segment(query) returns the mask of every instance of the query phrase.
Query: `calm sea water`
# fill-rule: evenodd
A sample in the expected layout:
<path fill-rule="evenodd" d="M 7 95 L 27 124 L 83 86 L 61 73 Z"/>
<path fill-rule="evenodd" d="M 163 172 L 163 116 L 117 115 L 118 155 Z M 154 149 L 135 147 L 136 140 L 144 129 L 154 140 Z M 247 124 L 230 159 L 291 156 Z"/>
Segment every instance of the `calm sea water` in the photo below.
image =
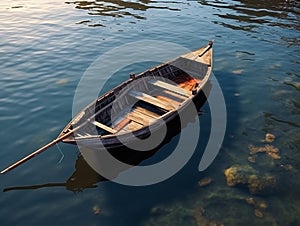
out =
<path fill-rule="evenodd" d="M 0 121 L 1 125 L 0 136 L 0 167 L 4 167 L 55 138 L 72 116 L 72 102 L 76 87 L 84 72 L 98 57 L 117 46 L 146 39 L 170 42 L 192 49 L 206 44 L 207 40 L 214 39 L 214 73 L 220 84 L 225 98 L 227 110 L 227 129 L 221 151 L 212 165 L 205 171 L 200 173 L 197 169 L 201 154 L 199 150 L 182 170 L 167 181 L 147 187 L 129 187 L 110 182 L 100 182 L 101 178 L 90 170 L 78 155 L 78 149 L 73 145 L 60 144 L 0 178 L 0 212 L 0 225 L 73 225 L 108 225 L 209 225 L 210 221 L 221 222 L 226 225 L 299 225 L 300 221 L 300 142 L 300 98 L 299 93 L 300 85 L 300 23 L 300 5 L 298 1 L 289 0 L 255 1 L 168 1 L 70 1 L 50 0 L 34 1 L 6 0 L 0 2 Z M 262 195 L 251 194 L 245 186 L 227 187 L 224 169 L 237 164 L 243 167 L 252 167 L 257 173 L 272 175 L 278 179 L 273 189 Z M 271 144 L 279 149 L 281 158 L 276 161 L 262 154 L 257 156 L 256 163 L 248 162 L 249 145 L 264 146 L 265 133 L 273 133 L 277 139 Z M 202 128 L 201 133 L 207 134 L 209 130 L 209 106 L 205 104 L 200 115 Z M 111 88 L 126 79 L 128 75 L 114 76 L 106 88 Z M 198 186 L 198 181 L 206 177 L 212 178 L 212 183 L 205 187 Z M 77 185 L 68 180 L 76 170 L 84 171 L 76 174 Z M 131 65 L 128 71 L 139 71 L 143 69 L 140 65 Z M 176 139 L 161 149 L 167 151 L 176 144 Z M 17 190 L 6 189 L 17 186 L 30 186 Z M 248 204 L 246 198 L 254 198 L 256 204 Z M 66 155 L 61 162 L 59 148 Z M 267 208 L 257 207 L 259 202 L 264 202 Z M 159 153 L 153 158 L 161 158 Z"/>

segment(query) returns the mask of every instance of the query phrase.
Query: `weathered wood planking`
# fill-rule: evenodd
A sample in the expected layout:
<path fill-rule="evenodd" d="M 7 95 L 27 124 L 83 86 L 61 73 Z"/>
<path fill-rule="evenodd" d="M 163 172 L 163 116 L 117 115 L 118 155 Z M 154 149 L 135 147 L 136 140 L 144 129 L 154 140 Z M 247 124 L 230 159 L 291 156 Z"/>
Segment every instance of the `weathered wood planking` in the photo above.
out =
<path fill-rule="evenodd" d="M 155 119 L 146 115 L 136 111 L 133 111 L 129 113 L 127 117 L 133 121 L 138 122 L 140 124 L 144 125 L 144 126 L 148 125 L 152 122 L 156 120 Z"/>
<path fill-rule="evenodd" d="M 165 102 L 167 102 L 173 106 L 175 107 L 173 108 L 178 108 L 180 104 L 182 101 L 181 102 L 175 101 L 174 99 L 168 98 L 167 96 L 159 95 L 158 95 L 154 97 L 156 97 L 156 98 Z"/>
<path fill-rule="evenodd" d="M 186 74 L 183 74 L 173 78 L 172 81 L 173 81 L 178 84 L 179 87 L 186 90 L 191 91 L 193 87 L 194 87 L 196 83 L 201 83 L 201 80 L 199 79 L 196 80 L 196 79 Z"/>
<path fill-rule="evenodd" d="M 188 98 L 186 97 L 173 92 L 167 90 L 163 90 L 159 93 L 162 95 L 177 102 L 182 102 Z"/>
<path fill-rule="evenodd" d="M 184 96 L 189 97 L 191 94 L 186 90 L 182 88 L 175 85 L 171 84 L 158 80 L 149 80 L 148 82 L 151 84 L 167 90 L 177 93 Z"/>
<path fill-rule="evenodd" d="M 167 103 L 163 103 L 165 102 L 161 101 L 154 97 L 145 93 L 139 92 L 140 91 L 131 90 L 128 94 L 131 96 L 135 98 L 151 104 L 155 106 L 159 107 L 168 111 L 170 111 L 174 110 L 173 106 L 172 106 Z"/>
<path fill-rule="evenodd" d="M 145 108 L 139 106 L 135 106 L 137 107 L 134 107 L 133 111 L 137 111 L 151 117 L 155 119 L 161 116 L 161 115 L 158 114 Z"/>
<path fill-rule="evenodd" d="M 129 123 L 130 123 L 131 120 L 128 118 L 123 118 L 113 129 L 117 131 L 119 131 L 123 128 Z"/>
<path fill-rule="evenodd" d="M 97 121 L 92 121 L 92 125 L 93 124 L 98 127 L 112 134 L 114 134 L 118 132 L 118 131 L 107 126 Z"/>
<path fill-rule="evenodd" d="M 127 124 L 120 132 L 130 132 L 140 129 L 144 127 L 145 126 L 139 123 L 134 121 L 129 121 L 131 122 Z"/>

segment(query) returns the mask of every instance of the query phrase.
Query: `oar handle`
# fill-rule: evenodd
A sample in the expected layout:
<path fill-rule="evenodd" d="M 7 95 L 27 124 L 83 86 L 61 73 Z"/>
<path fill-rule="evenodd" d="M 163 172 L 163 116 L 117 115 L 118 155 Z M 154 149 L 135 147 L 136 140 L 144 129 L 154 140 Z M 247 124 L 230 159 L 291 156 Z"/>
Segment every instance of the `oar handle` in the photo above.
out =
<path fill-rule="evenodd" d="M 15 168 L 29 160 L 39 154 L 56 144 L 58 143 L 64 139 L 68 137 L 73 133 L 82 127 L 82 126 L 86 124 L 87 123 L 84 123 L 79 126 L 68 132 L 62 136 L 54 140 L 42 147 L 35 151 L 18 161 L 11 165 L 5 169 L 1 171 L 1 174 L 3 174 L 9 171 L 10 171 Z"/>
<path fill-rule="evenodd" d="M 3 174 L 13 169 L 29 160 L 37 155 L 41 153 L 52 146 L 59 142 L 61 140 L 56 139 L 46 145 L 42 147 L 34 152 L 33 152 L 20 160 L 11 165 L 5 169 L 1 171 L 1 174 Z"/>
<path fill-rule="evenodd" d="M 68 137 L 76 131 L 80 129 L 88 123 L 99 113 L 101 112 L 99 110 L 84 122 L 78 126 L 56 139 L 47 144 L 34 152 L 30 154 L 13 164 L 8 167 L 0 172 L 2 174 L 6 173 L 6 172 L 10 171 L 15 168 L 29 160 L 39 154 L 56 144 Z"/>

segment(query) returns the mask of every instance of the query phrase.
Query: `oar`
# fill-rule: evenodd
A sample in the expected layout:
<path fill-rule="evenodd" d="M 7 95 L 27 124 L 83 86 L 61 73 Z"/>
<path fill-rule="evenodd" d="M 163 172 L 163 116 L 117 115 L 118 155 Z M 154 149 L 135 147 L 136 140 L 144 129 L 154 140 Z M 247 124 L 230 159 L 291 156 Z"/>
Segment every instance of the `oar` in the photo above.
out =
<path fill-rule="evenodd" d="M 88 120 L 82 124 L 70 131 L 63 135 L 64 136 L 59 137 L 35 151 L 25 157 L 1 171 L 1 174 L 3 174 L 15 168 L 29 160 L 39 154 L 56 144 L 63 140 L 64 139 L 68 137 L 73 133 L 81 128 L 87 123 L 90 121 Z"/>
<path fill-rule="evenodd" d="M 78 126 L 68 132 L 62 136 L 52 141 L 39 149 L 32 153 L 15 163 L 11 165 L 5 169 L 0 172 L 2 174 L 3 174 L 13 169 L 29 160 L 39 154 L 56 144 L 60 142 L 64 139 L 70 136 L 71 134 L 80 129 L 88 123 L 90 123 L 101 111 L 101 109 L 94 114 L 90 117 L 84 122 Z"/>

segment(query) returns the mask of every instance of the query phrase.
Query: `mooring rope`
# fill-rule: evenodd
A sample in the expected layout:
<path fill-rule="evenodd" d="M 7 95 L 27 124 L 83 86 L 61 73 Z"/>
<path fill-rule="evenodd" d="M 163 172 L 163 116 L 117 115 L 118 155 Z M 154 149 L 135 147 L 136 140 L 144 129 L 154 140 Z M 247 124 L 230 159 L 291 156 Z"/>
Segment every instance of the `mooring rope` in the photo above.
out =
<path fill-rule="evenodd" d="M 63 153 L 58 144 L 57 142 L 56 145 L 56 146 L 61 155 L 62 156 L 58 162 L 59 165 L 62 161 L 65 155 Z"/>

